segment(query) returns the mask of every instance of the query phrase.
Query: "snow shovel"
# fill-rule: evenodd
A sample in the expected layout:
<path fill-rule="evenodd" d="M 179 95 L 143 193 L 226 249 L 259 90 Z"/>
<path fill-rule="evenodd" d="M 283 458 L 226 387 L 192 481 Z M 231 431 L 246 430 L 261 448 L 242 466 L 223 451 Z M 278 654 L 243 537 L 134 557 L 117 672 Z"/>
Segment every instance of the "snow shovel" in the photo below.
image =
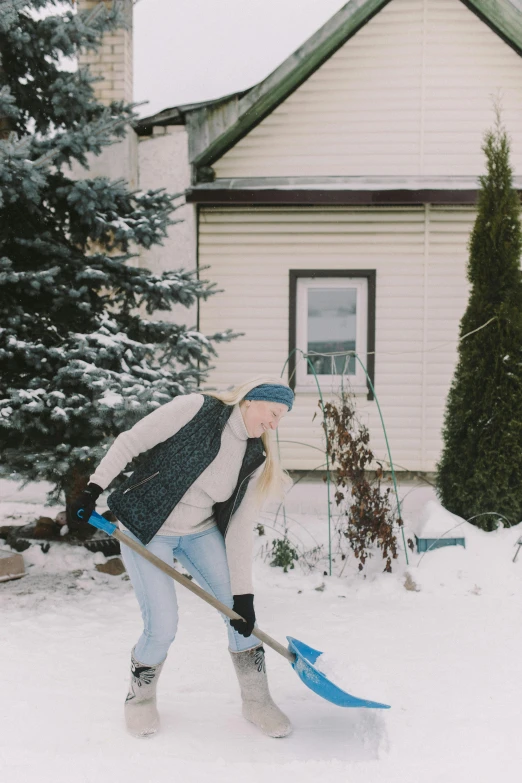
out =
<path fill-rule="evenodd" d="M 341 707 L 358 707 L 388 709 L 388 705 L 355 697 L 333 684 L 321 671 L 314 666 L 321 653 L 298 640 L 288 636 L 289 647 L 286 648 L 256 626 L 253 633 L 261 641 L 288 660 L 304 684 L 321 697 Z M 225 605 L 149 551 L 141 544 L 136 542 L 124 533 L 115 525 L 94 511 L 87 522 L 93 526 L 107 533 L 142 556 L 168 575 L 212 606 L 231 619 L 244 619 Z M 82 510 L 77 514 L 81 518 Z"/>

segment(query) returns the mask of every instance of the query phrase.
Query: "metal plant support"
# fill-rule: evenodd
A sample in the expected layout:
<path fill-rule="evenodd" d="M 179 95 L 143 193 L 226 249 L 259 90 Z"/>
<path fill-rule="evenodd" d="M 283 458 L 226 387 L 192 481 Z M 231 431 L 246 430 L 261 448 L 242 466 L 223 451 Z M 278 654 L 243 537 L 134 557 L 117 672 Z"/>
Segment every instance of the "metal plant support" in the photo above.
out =
<path fill-rule="evenodd" d="M 361 366 L 364 372 L 376 403 L 385 439 L 396 499 L 398 518 L 402 519 L 400 502 L 395 472 L 387 433 L 378 398 L 366 367 L 356 352 L 353 351 L 333 354 L 307 354 L 300 349 L 296 348 L 288 356 L 281 371 L 280 377 L 283 377 L 286 368 L 293 355 L 297 353 L 301 354 L 301 358 L 305 359 L 312 371 L 316 384 L 320 400 L 320 406 L 323 417 L 323 424 L 326 440 L 328 439 L 328 434 L 322 390 L 314 366 L 310 359 L 310 355 L 337 356 L 354 356 Z M 330 462 L 327 448 L 325 448 L 327 496 L 329 576 L 332 575 L 331 516 L 331 487 Z M 409 565 L 408 553 L 403 524 L 401 528 L 406 564 Z M 283 502 L 283 515 L 286 530 L 286 510 Z M 276 437 L 278 446 L 280 450 L 279 435 L 276 430 Z"/>

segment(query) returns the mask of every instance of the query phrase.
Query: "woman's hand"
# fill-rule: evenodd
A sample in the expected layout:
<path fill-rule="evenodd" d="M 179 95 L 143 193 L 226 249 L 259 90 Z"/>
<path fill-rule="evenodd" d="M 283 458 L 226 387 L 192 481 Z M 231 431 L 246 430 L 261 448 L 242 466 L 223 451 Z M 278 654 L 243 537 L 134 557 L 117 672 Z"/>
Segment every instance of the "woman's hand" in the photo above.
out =
<path fill-rule="evenodd" d="M 86 523 L 95 509 L 96 501 L 102 493 L 104 489 L 93 483 L 89 483 L 83 492 L 80 493 L 72 502 L 69 508 L 70 518 L 76 523 L 80 520 Z M 82 516 L 78 516 L 79 510 L 83 510 Z"/>
<path fill-rule="evenodd" d="M 254 594 L 233 595 L 233 611 L 240 615 L 245 620 L 230 620 L 230 624 L 233 629 L 242 636 L 247 637 L 251 635 L 255 625 L 256 618 L 254 608 Z"/>

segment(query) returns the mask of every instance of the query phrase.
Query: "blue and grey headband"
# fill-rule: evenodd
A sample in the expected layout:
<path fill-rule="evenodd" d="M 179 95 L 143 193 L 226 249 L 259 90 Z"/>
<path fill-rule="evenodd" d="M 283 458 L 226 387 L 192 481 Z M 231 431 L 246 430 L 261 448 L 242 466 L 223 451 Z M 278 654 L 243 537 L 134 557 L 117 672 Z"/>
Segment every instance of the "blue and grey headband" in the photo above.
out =
<path fill-rule="evenodd" d="M 275 402 L 285 404 L 291 411 L 294 401 L 294 393 L 289 387 L 278 384 L 262 384 L 255 387 L 245 395 L 244 400 L 251 400 Z"/>

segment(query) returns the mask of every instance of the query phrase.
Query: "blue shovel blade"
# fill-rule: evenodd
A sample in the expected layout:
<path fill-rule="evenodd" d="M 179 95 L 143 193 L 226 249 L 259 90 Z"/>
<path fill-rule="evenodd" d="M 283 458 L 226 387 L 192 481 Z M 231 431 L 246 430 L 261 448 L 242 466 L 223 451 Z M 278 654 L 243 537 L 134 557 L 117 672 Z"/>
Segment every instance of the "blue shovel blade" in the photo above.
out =
<path fill-rule="evenodd" d="M 359 707 L 385 709 L 389 709 L 390 705 L 384 704 L 355 697 L 335 685 L 322 673 L 314 665 L 318 658 L 322 653 L 310 647 L 297 639 L 287 636 L 290 651 L 296 655 L 296 659 L 292 666 L 304 684 L 321 697 L 341 707 Z"/>

